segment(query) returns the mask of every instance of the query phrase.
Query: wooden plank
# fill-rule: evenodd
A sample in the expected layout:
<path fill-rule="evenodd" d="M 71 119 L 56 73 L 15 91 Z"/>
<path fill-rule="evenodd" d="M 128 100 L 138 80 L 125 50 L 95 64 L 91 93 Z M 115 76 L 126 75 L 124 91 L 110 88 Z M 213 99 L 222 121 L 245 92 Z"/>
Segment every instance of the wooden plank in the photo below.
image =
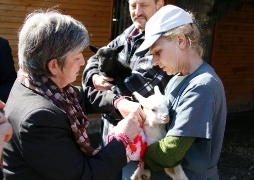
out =
<path fill-rule="evenodd" d="M 110 16 L 110 12 L 91 11 L 87 10 L 88 11 L 76 10 L 60 9 L 59 11 L 64 14 L 70 15 L 74 17 L 77 16 L 95 17 L 108 17 Z M 27 10 L 22 11 L 18 10 L 0 9 L 0 15 L 2 16 L 13 17 L 11 16 L 18 17 L 26 17 L 26 16 L 28 13 L 38 9 L 37 7 L 32 7 Z M 1 3 L 0 6 L 1 8 Z"/>
<path fill-rule="evenodd" d="M 230 32 L 232 33 L 227 32 L 223 32 L 219 31 L 221 32 L 216 33 L 215 37 L 217 38 L 226 37 L 224 38 L 228 37 L 230 38 L 234 37 L 238 38 L 249 37 L 253 35 L 254 35 L 254 32 L 252 31 L 251 31 L 247 33 L 244 33 L 242 30 L 242 33 L 236 33 L 232 31 Z"/>
<path fill-rule="evenodd" d="M 253 79 L 242 78 L 236 79 L 238 78 L 232 78 L 229 76 L 227 76 L 227 79 L 223 79 L 223 83 L 227 83 L 229 86 L 230 88 L 230 85 L 234 85 L 234 87 L 235 87 L 237 83 L 237 87 L 240 83 L 241 85 L 241 89 L 251 89 L 253 88 L 253 84 L 251 83 L 254 83 Z"/>
<path fill-rule="evenodd" d="M 106 37 L 101 39 L 99 38 L 94 37 L 97 39 L 91 38 L 90 39 L 90 44 L 92 44 L 97 47 L 102 47 L 106 45 L 110 42 L 109 37 L 107 39 Z"/>
<path fill-rule="evenodd" d="M 34 6 L 37 4 L 41 4 L 39 5 L 54 3 L 58 4 L 72 4 L 81 6 L 85 4 L 93 6 L 103 6 L 108 7 L 110 0 L 91 1 L 84 2 L 79 0 L 72 0 L 71 3 L 70 2 L 69 0 L 65 1 L 65 0 L 58 1 L 60 0 L 53 0 L 41 1 L 32 0 L 34 1 L 28 0 L 17 1 L 5 0 L 1 0 L 1 4 L 11 4 L 27 6 L 31 5 Z"/>
<path fill-rule="evenodd" d="M 78 5 L 87 4 L 96 6 L 100 6 L 100 3 L 103 3 L 103 5 L 106 4 L 106 6 L 110 4 L 109 3 L 112 1 L 110 0 L 106 0 L 92 1 L 87 1 L 84 3 L 83 1 L 77 0 L 72 0 L 71 2 L 74 4 L 80 4 Z M 63 3 L 68 3 L 71 1 L 67 0 L 62 0 L 59 2 Z M 53 2 L 58 2 L 60 1 L 58 0 L 48 0 L 46 1 Z"/>
<path fill-rule="evenodd" d="M 111 11 L 110 6 L 97 6 L 86 4 L 86 5 L 71 3 L 63 3 L 59 4 L 59 2 L 52 2 L 52 3 L 48 1 L 31 1 L 30 3 L 26 5 L 18 4 L 19 5 L 13 4 L 1 4 L 0 9 L 4 9 L 22 11 L 32 11 L 35 9 L 44 9 L 51 8 L 55 6 L 57 6 L 56 10 L 57 9 L 59 9 L 61 11 L 66 10 L 85 11 L 90 11 L 105 12 L 109 12 Z"/>
<path fill-rule="evenodd" d="M 254 24 L 243 23 L 237 22 L 238 23 L 234 22 L 217 22 L 219 23 L 215 23 L 219 25 L 230 26 L 240 25 L 244 27 L 253 27 L 254 25 Z"/>
<path fill-rule="evenodd" d="M 219 53 L 214 57 L 218 57 L 218 56 L 222 58 L 218 58 L 222 60 L 225 59 L 223 58 L 230 59 L 235 57 L 235 58 L 237 57 L 242 58 L 240 57 L 248 56 L 252 57 L 254 56 L 252 52 L 253 51 L 247 51 L 243 50 L 242 52 L 236 52 L 232 51 L 228 52 L 224 51 L 226 52 L 222 52 L 214 51 L 214 53 Z M 246 54 L 247 53 L 249 54 Z M 221 55 L 218 55 L 219 54 Z"/>
<path fill-rule="evenodd" d="M 241 26 L 241 24 L 237 23 L 236 23 L 232 25 L 222 24 L 218 24 L 217 26 L 217 30 L 223 31 L 223 30 L 227 31 L 228 30 L 233 30 L 234 32 L 238 31 L 242 32 L 243 31 L 253 31 L 253 27 L 251 26 Z"/>
<path fill-rule="evenodd" d="M 227 73 L 225 74 L 220 73 L 219 77 L 224 81 L 231 82 L 229 81 L 235 82 L 237 81 L 250 83 L 254 82 L 253 77 L 252 77 L 248 75 L 244 75 L 240 76 L 236 75 L 228 75 Z M 254 76 L 254 73 L 253 74 Z"/>
<path fill-rule="evenodd" d="M 220 29 L 218 32 L 218 34 L 216 32 L 216 35 L 224 35 L 225 34 L 230 35 L 245 36 L 246 36 L 246 32 L 248 35 L 254 35 L 254 31 L 252 30 L 240 30 L 226 29 Z"/>
<path fill-rule="evenodd" d="M 234 13 L 234 12 L 227 14 L 227 15 L 223 20 L 227 22 L 231 20 L 237 21 L 240 20 L 249 19 L 254 20 L 254 17 L 252 16 L 253 12 L 249 11 L 250 12 L 246 11 L 244 12 L 242 11 L 239 13 Z"/>
<path fill-rule="evenodd" d="M 253 59 L 254 56 L 251 50 L 240 50 L 233 53 L 234 52 L 231 52 L 235 50 L 229 51 L 231 50 L 227 50 L 221 51 L 217 50 L 213 52 L 217 54 L 213 56 L 215 62 L 216 61 L 218 60 L 219 62 L 228 61 L 235 61 L 239 63 L 244 62 L 245 62 L 245 59 L 247 63 L 249 59 Z"/>
<path fill-rule="evenodd" d="M 226 93 L 229 95 L 238 93 L 239 94 L 246 92 L 246 93 L 242 95 L 244 96 L 253 97 L 253 93 L 250 92 L 253 92 L 253 88 L 254 90 L 253 86 L 251 87 L 236 88 L 236 84 L 233 86 L 229 86 L 226 88 L 224 89 L 226 89 Z"/>
<path fill-rule="evenodd" d="M 215 40 L 214 45 L 214 46 L 223 45 L 233 45 L 238 46 L 236 45 L 243 46 L 253 46 L 253 44 L 254 42 L 248 41 L 247 42 L 243 41 L 233 41 L 235 42 L 223 41 L 219 39 L 221 38 L 215 38 L 214 36 L 214 42 Z M 247 33 L 249 32 L 244 32 Z"/>
<path fill-rule="evenodd" d="M 100 118 L 101 116 L 101 114 L 90 114 L 92 115 L 87 115 L 88 120 L 89 119 L 94 118 Z"/>
<path fill-rule="evenodd" d="M 216 67 L 216 73 L 217 71 L 220 76 L 224 76 L 226 75 L 229 79 L 233 78 L 232 79 L 239 76 L 239 77 L 244 78 L 242 77 L 250 76 L 250 79 L 251 77 L 254 82 L 254 78 L 251 76 L 254 76 L 254 71 L 253 67 L 251 70 L 251 68 L 247 70 L 236 70 L 233 68 L 227 68 L 227 69 L 224 67 Z"/>
<path fill-rule="evenodd" d="M 234 52 L 235 54 L 238 53 L 246 53 L 245 56 L 249 56 L 250 54 L 250 57 L 253 57 L 253 50 L 254 46 L 253 45 L 251 50 L 251 48 L 246 48 L 245 50 L 245 47 L 239 48 L 241 47 L 237 48 L 231 48 L 233 49 L 227 48 L 223 49 L 219 49 L 219 47 L 215 47 L 216 49 L 214 51 L 219 54 L 228 54 L 228 52 Z M 231 56 L 233 55 L 232 53 Z"/>
<path fill-rule="evenodd" d="M 237 96 L 229 97 L 226 96 L 227 102 L 227 104 L 239 104 L 252 102 L 251 99 L 243 99 L 243 98 L 236 95 Z"/>
<path fill-rule="evenodd" d="M 244 99 L 252 99 L 253 97 L 253 95 L 251 95 L 251 91 L 247 91 L 249 92 L 247 94 L 246 91 L 242 91 L 232 92 L 233 91 L 227 92 L 226 90 L 226 96 L 228 97 L 232 97 L 233 98 L 237 97 L 243 100 Z"/>
<path fill-rule="evenodd" d="M 243 85 L 242 83 L 240 87 L 242 88 L 236 88 L 239 87 L 239 83 L 233 82 L 231 82 L 223 81 L 223 83 L 226 88 L 227 89 L 231 89 L 232 91 L 236 91 L 238 92 L 243 91 L 245 92 L 247 88 L 249 91 L 253 91 L 254 90 L 253 88 L 253 84 L 244 83 L 246 84 Z"/>
<path fill-rule="evenodd" d="M 242 89 L 249 90 L 253 91 L 254 90 L 253 86 L 251 86 L 252 83 L 253 84 L 254 83 L 253 80 L 247 81 L 234 80 L 233 82 L 233 80 L 230 82 L 228 82 L 228 80 L 230 77 L 225 78 L 225 79 L 220 76 L 218 76 L 222 78 L 221 79 L 225 87 L 225 89 L 229 89 L 233 91 L 235 91 L 235 89 Z M 240 87 L 242 88 L 239 88 L 239 83 L 241 85 Z M 247 85 L 248 84 L 250 84 L 250 85 Z M 245 83 L 246 85 L 245 87 Z"/>
<path fill-rule="evenodd" d="M 250 15 L 253 15 L 253 7 L 249 7 L 251 8 L 246 8 L 246 10 L 238 11 L 240 12 L 236 11 L 233 11 L 227 14 L 228 15 L 224 18 L 232 17 L 233 19 L 237 19 L 239 17 L 244 17 L 248 18 L 252 19 L 251 18 L 253 19 L 254 18 Z"/>
<path fill-rule="evenodd" d="M 110 28 L 109 27 L 101 26 L 103 27 L 97 26 L 95 25 L 97 24 L 93 24 L 93 26 L 91 26 L 85 25 L 89 33 L 90 35 L 90 33 L 95 34 L 99 34 L 97 35 L 101 34 L 101 32 L 106 34 L 110 34 L 108 33 Z M 8 29 L 12 29 L 10 28 L 14 29 L 14 31 L 18 32 L 19 29 L 22 25 L 22 23 L 19 24 L 15 23 L 5 22 L 1 22 L 0 25 L 0 29 L 8 27 Z"/>
<path fill-rule="evenodd" d="M 237 98 L 237 97 L 242 100 L 247 99 L 252 99 L 253 97 L 250 93 L 246 93 L 238 91 L 239 92 L 232 92 L 234 93 L 230 92 L 227 92 L 226 95 L 228 97 Z"/>
<path fill-rule="evenodd" d="M 14 35 L 17 34 L 18 30 L 19 27 L 15 28 L 16 29 L 4 27 L 2 28 L 0 28 L 0 35 L 5 34 L 10 34 Z"/>
<path fill-rule="evenodd" d="M 12 16 L 8 17 L 1 15 L 0 18 L 0 22 L 5 22 L 18 23 L 23 22 L 24 18 L 22 17 L 14 17 Z"/>
<path fill-rule="evenodd" d="M 6 27 L 16 29 L 18 29 L 22 24 L 13 23 L 5 22 L 1 22 L 0 24 L 0 28 L 5 28 Z"/>
<path fill-rule="evenodd" d="M 240 56 L 238 57 L 224 56 L 220 55 L 222 56 L 217 55 L 219 56 L 214 57 L 214 59 L 212 63 L 211 62 L 212 67 L 217 67 L 215 68 L 222 66 L 223 68 L 224 66 L 226 70 L 227 69 L 235 67 L 252 67 L 253 65 L 253 57 L 254 59 L 253 55 L 252 57 L 247 57 L 250 59 L 242 59 L 244 58 Z"/>
<path fill-rule="evenodd" d="M 14 40 L 17 41 L 17 39 L 18 35 L 16 34 L 6 34 L 4 37 L 10 41 L 10 40 Z M 1 34 L 1 33 L 0 32 L 0 34 Z"/>
<path fill-rule="evenodd" d="M 254 89 L 253 86 L 240 86 L 243 88 L 238 88 L 239 86 L 239 82 L 235 81 L 237 82 L 232 82 L 231 84 L 223 80 L 223 83 L 225 90 L 228 92 L 226 93 L 231 92 L 236 92 L 240 93 L 240 92 L 244 93 L 245 92 L 247 94 L 254 94 L 249 92 L 253 92 Z"/>
<path fill-rule="evenodd" d="M 234 10 L 229 12 L 231 13 L 228 13 L 226 17 L 233 17 L 237 18 L 239 16 L 243 16 L 252 18 L 249 16 L 253 15 L 253 7 L 251 6 L 246 6 L 244 5 L 241 10 L 242 11 L 238 11 Z"/>
<path fill-rule="evenodd" d="M 225 88 L 226 90 L 225 89 L 227 96 L 232 96 L 236 94 L 238 96 L 244 97 L 253 98 L 253 94 L 252 91 L 253 93 L 253 88 L 245 89 L 236 89 L 236 85 L 235 87 L 227 88 Z"/>
<path fill-rule="evenodd" d="M 229 94 L 226 90 L 226 100 L 228 101 L 230 98 L 232 103 L 232 101 L 246 102 L 244 101 L 251 102 L 252 102 L 253 97 L 249 91 L 245 92 L 237 92 Z"/>
<path fill-rule="evenodd" d="M 99 35 L 101 32 L 108 32 L 109 31 L 109 27 L 100 27 L 90 26 L 85 27 L 87 28 L 88 32 L 92 32 L 91 33 L 95 34 L 95 33 Z"/>
<path fill-rule="evenodd" d="M 13 18 L 16 17 L 21 19 L 20 23 L 21 23 L 23 22 L 25 18 L 28 13 L 28 12 L 13 11 L 5 10 L 1 10 L 0 8 L 0 16 L 5 17 L 5 21 L 9 22 L 8 21 L 9 18 Z"/>
<path fill-rule="evenodd" d="M 247 24 L 252 23 L 253 24 L 254 23 L 254 19 L 250 19 L 245 17 L 241 18 L 237 18 L 237 21 L 240 22 L 242 23 L 240 24 L 245 23 Z M 235 23 L 236 21 L 236 19 L 230 18 L 225 18 L 224 21 L 225 19 L 228 24 L 230 22 Z"/>
<path fill-rule="evenodd" d="M 232 44 L 224 44 L 226 45 L 222 44 L 218 44 L 214 45 L 213 50 L 222 50 L 220 49 L 227 50 L 234 50 L 243 49 L 252 50 L 254 51 L 253 47 L 254 45 L 252 46 L 242 45 L 234 44 L 230 43 Z"/>
<path fill-rule="evenodd" d="M 236 67 L 226 68 L 222 66 L 216 66 L 216 67 L 215 71 L 218 72 L 223 72 L 224 74 L 228 74 L 229 76 L 238 75 L 253 75 L 253 71 L 254 71 L 253 67 Z"/>
<path fill-rule="evenodd" d="M 64 14 L 73 15 L 71 14 L 79 15 L 83 15 L 93 17 L 106 17 L 104 16 L 109 17 L 111 15 L 110 12 L 106 12 L 94 11 L 87 11 L 79 10 L 75 10 L 61 9 L 61 12 Z"/>
<path fill-rule="evenodd" d="M 235 106 L 236 105 L 240 105 L 241 107 L 241 105 L 246 103 L 247 104 L 248 104 L 252 101 L 246 100 L 248 101 L 237 101 L 237 99 L 233 99 L 232 101 L 228 100 L 227 99 L 227 104 L 230 105 L 230 104 Z M 249 108 L 248 110 L 250 110 Z"/>
<path fill-rule="evenodd" d="M 225 35 L 224 34 L 222 38 L 221 35 L 217 35 L 214 37 L 215 41 L 220 41 L 224 42 L 231 41 L 235 43 L 236 42 L 252 42 L 254 39 L 254 37 L 237 37 L 229 35 L 230 36 Z"/>
<path fill-rule="evenodd" d="M 111 27 L 108 24 L 110 23 L 110 20 L 102 17 L 98 16 L 97 17 L 79 16 L 72 15 L 73 18 L 77 20 L 82 22 L 83 24 L 86 23 L 93 25 L 93 23 L 100 24 L 98 23 L 102 23 L 107 25 L 106 27 Z M 19 23 L 23 23 L 27 14 L 29 13 L 27 12 L 26 14 L 25 12 L 23 16 L 15 17 L 17 16 L 12 16 L 10 12 L 10 16 L 3 15 L 1 15 L 5 13 L 3 11 L 2 14 L 0 10 L 0 16 L 2 16 L 0 20 L 0 22 L 8 22 Z M 105 17 L 107 15 L 103 16 Z M 14 12 L 13 13 L 14 15 Z"/>
<path fill-rule="evenodd" d="M 246 65 L 246 64 L 251 66 L 253 63 L 253 57 L 245 56 L 247 57 L 235 58 L 231 58 L 230 60 L 226 59 L 221 59 L 223 58 L 218 57 L 218 61 L 214 61 L 213 64 L 213 66 L 220 66 L 218 65 L 224 66 L 230 64 L 237 65 L 241 64 Z"/>

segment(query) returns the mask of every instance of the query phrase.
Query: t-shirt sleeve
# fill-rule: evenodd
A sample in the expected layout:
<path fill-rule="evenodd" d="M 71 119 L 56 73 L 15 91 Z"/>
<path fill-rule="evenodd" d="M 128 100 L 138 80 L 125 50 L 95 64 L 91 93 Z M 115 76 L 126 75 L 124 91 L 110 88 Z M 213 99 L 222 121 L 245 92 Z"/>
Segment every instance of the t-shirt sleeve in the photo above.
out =
<path fill-rule="evenodd" d="M 215 97 L 213 92 L 211 88 L 204 84 L 196 84 L 191 87 L 187 87 L 183 92 L 180 97 L 176 97 L 176 102 L 170 111 L 170 117 L 171 117 L 169 129 L 166 136 L 180 136 L 197 137 L 202 138 L 211 139 L 212 133 L 212 121 L 214 117 L 215 101 Z"/>
<path fill-rule="evenodd" d="M 195 138 L 185 137 L 176 137 L 168 136 L 157 142 L 148 146 L 148 147 L 143 157 L 143 159 L 146 165 L 149 168 L 154 171 L 159 171 L 164 169 L 165 168 L 171 168 L 175 167 L 181 163 L 186 153 L 192 144 L 194 142 Z"/>

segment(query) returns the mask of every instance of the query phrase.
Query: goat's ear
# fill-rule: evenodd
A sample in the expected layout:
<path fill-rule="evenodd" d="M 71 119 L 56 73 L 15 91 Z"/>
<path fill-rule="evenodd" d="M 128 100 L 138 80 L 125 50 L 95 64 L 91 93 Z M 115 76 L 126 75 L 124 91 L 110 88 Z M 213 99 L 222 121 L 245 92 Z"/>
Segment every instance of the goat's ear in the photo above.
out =
<path fill-rule="evenodd" d="M 123 50 L 124 46 L 125 45 L 120 45 L 122 46 L 119 46 L 115 48 L 115 52 L 118 54 L 119 53 Z"/>
<path fill-rule="evenodd" d="M 146 98 L 139 94 L 140 93 L 134 92 L 133 93 L 133 94 L 135 97 L 139 102 L 142 106 L 145 106 L 146 102 Z"/>
<path fill-rule="evenodd" d="M 89 45 L 89 49 L 96 54 L 98 50 L 98 48 L 91 45 Z"/>
<path fill-rule="evenodd" d="M 154 89 L 155 95 L 162 95 L 160 91 L 158 86 L 155 86 Z"/>

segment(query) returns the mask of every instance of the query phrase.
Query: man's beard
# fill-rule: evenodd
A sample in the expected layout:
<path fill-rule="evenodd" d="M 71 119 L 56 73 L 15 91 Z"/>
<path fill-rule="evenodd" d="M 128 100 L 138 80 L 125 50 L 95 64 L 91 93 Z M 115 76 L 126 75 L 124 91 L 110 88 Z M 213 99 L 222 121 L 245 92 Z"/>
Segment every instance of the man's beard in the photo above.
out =
<path fill-rule="evenodd" d="M 147 18 L 145 16 L 141 15 L 142 16 L 135 17 L 133 18 L 133 22 L 136 27 L 136 28 L 141 29 L 145 29 L 145 25 L 147 21 Z M 143 21 L 146 20 L 146 21 L 142 23 L 137 19 L 140 17 L 144 18 Z"/>

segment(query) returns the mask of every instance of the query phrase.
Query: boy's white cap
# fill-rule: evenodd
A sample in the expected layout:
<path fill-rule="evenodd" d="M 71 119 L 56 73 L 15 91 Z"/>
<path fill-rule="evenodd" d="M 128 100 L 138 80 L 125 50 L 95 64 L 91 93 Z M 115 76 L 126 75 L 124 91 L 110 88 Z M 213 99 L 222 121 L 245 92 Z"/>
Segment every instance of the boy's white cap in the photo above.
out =
<path fill-rule="evenodd" d="M 148 48 L 153 45 L 156 40 L 164 33 L 169 30 L 185 24 L 192 23 L 193 23 L 192 19 L 189 13 L 178 7 L 173 5 L 167 5 L 165 6 L 164 6 L 159 10 L 150 18 L 146 24 L 145 29 L 145 39 L 143 43 L 141 45 L 136 52 L 136 55 L 139 56 L 143 55 Z"/>

